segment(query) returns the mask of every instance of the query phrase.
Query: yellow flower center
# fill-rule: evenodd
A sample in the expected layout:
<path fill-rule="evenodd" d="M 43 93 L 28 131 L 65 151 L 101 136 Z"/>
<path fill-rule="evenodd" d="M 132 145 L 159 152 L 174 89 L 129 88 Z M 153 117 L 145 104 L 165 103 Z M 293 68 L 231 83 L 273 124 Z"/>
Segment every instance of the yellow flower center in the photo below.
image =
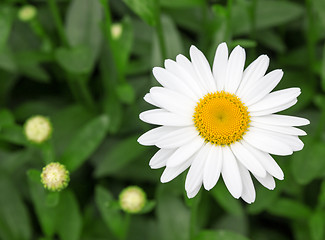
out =
<path fill-rule="evenodd" d="M 246 132 L 249 126 L 250 118 L 247 108 L 236 95 L 221 91 L 222 92 L 209 93 L 199 100 L 195 108 L 195 112 L 193 116 L 195 125 L 201 136 L 208 142 L 218 145 L 229 145 L 241 139 Z"/>

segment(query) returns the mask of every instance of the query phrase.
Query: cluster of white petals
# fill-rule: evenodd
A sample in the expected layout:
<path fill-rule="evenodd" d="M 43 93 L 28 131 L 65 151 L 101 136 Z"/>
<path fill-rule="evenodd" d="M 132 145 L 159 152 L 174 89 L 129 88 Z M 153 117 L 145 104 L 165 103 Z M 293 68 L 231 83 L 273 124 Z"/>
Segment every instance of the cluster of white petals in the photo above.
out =
<path fill-rule="evenodd" d="M 156 79 L 163 87 L 152 87 L 143 99 L 158 108 L 140 113 L 140 119 L 145 122 L 159 126 L 143 134 L 138 140 L 140 144 L 148 146 L 153 144 L 161 149 L 150 160 L 150 167 L 154 169 L 166 167 L 161 177 L 161 182 L 165 183 L 170 181 L 189 168 L 186 179 L 185 188 L 189 198 L 194 197 L 203 185 L 206 190 L 212 189 L 216 185 L 221 175 L 226 186 L 233 197 L 240 198 L 249 203 L 255 202 L 255 192 L 252 175 L 264 186 L 269 189 L 275 189 L 275 178 L 282 180 L 284 175 L 282 170 L 270 154 L 283 156 L 291 154 L 302 149 L 304 145 L 298 136 L 307 135 L 304 131 L 295 127 L 310 124 L 305 118 L 275 114 L 294 105 L 301 92 L 297 87 L 271 92 L 280 81 L 283 75 L 283 70 L 275 70 L 266 74 L 270 59 L 265 55 L 261 55 L 244 70 L 246 54 L 244 49 L 238 45 L 228 56 L 228 49 L 226 44 L 222 43 L 217 48 L 212 69 L 203 53 L 194 46 L 190 48 L 191 61 L 182 55 L 178 55 L 175 61 L 169 59 L 165 61 L 165 68 L 155 67 L 153 73 Z M 241 139 L 230 144 L 223 145 L 213 144 L 202 137 L 193 120 L 196 106 L 204 96 L 210 93 L 217 93 L 222 91 L 234 95 L 246 106 L 249 117 L 249 125 Z"/>

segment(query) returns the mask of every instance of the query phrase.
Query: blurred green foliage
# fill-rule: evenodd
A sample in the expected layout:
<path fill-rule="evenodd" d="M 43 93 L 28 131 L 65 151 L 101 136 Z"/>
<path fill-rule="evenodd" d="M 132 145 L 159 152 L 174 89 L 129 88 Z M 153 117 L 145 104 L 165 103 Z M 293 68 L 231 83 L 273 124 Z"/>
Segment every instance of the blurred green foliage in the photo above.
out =
<path fill-rule="evenodd" d="M 164 240 L 245 240 L 249 239 L 268 240 L 278 239 L 317 240 L 325 239 L 325 138 L 324 134 L 325 116 L 325 4 L 323 0 L 290 1 L 284 0 L 95 0 L 1 0 L 0 5 L 0 238 L 4 240 L 55 240 L 153 239 Z M 140 146 L 136 141 L 137 137 L 151 127 L 138 120 L 138 113 L 151 107 L 141 99 L 154 83 L 151 71 L 152 67 L 162 65 L 165 58 L 175 59 L 177 54 L 188 55 L 189 46 L 194 44 L 206 54 L 211 63 L 217 45 L 225 40 L 231 48 L 239 44 L 247 49 L 247 64 L 262 53 L 271 56 L 271 69 L 282 68 L 286 74 L 277 88 L 299 87 L 303 90 L 297 105 L 286 112 L 310 119 L 311 123 L 306 129 L 309 135 L 303 138 L 305 149 L 291 156 L 275 158 L 285 171 L 285 180 L 278 181 L 275 190 L 270 191 L 256 183 L 257 198 L 255 204 L 249 205 L 232 198 L 221 182 L 211 192 L 203 191 L 200 196 L 190 200 L 184 194 L 184 173 L 168 185 L 159 183 L 161 170 L 149 170 L 148 161 L 157 149 Z M 43 166 L 52 161 L 58 161 L 66 165 L 72 175 L 69 187 L 58 193 L 46 192 L 40 182 L 40 173 Z M 137 185 L 143 188 L 151 201 L 143 213 L 130 216 L 119 209 L 117 198 L 122 189 L 129 185 Z M 23 124 L 27 118 L 39 114 L 50 117 L 53 127 L 52 140 L 39 145 L 28 143 L 23 133 Z M 17 14 L 26 3 L 37 7 L 37 15 L 28 21 L 21 21 Z M 121 28 L 120 34 L 116 35 L 111 30 L 113 24 L 118 23 Z"/>

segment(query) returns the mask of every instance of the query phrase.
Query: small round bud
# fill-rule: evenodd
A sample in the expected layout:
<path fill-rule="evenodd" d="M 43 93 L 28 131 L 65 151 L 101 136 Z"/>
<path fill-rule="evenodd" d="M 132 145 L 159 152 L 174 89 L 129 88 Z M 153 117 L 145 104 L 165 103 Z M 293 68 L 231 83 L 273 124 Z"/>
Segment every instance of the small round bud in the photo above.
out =
<path fill-rule="evenodd" d="M 21 7 L 18 12 L 18 16 L 20 20 L 26 22 L 31 20 L 35 17 L 37 13 L 37 9 L 34 6 L 30 5 L 26 5 L 22 7 Z"/>
<path fill-rule="evenodd" d="M 118 23 L 113 23 L 115 24 L 112 24 L 111 30 L 112 38 L 115 39 L 115 40 L 120 38 L 123 30 L 123 28 L 122 24 Z"/>
<path fill-rule="evenodd" d="M 57 162 L 52 162 L 43 168 L 41 175 L 41 181 L 45 188 L 52 191 L 60 191 L 68 186 L 69 181 L 70 179 L 68 170 L 66 170 L 65 166 Z"/>
<path fill-rule="evenodd" d="M 28 140 L 35 143 L 41 143 L 45 141 L 50 138 L 52 131 L 52 127 L 51 123 L 49 119 L 43 116 L 35 116 L 30 118 L 25 122 L 24 129 L 25 134 Z"/>
<path fill-rule="evenodd" d="M 119 196 L 119 203 L 121 207 L 125 212 L 132 213 L 138 213 L 143 209 L 146 204 L 147 200 L 145 192 L 139 187 L 137 186 L 129 186 L 122 191 Z"/>

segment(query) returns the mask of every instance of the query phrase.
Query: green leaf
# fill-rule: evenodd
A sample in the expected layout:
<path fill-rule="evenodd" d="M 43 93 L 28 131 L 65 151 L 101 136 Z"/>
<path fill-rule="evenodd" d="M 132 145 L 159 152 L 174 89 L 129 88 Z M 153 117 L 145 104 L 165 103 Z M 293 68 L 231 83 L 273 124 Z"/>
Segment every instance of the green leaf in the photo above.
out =
<path fill-rule="evenodd" d="M 1 174 L 0 181 L 0 238 L 4 240 L 11 240 L 16 239 L 23 240 L 27 240 L 32 238 L 31 233 L 31 226 L 29 216 L 26 207 L 17 190 L 17 186 L 16 188 L 11 181 Z"/>
<path fill-rule="evenodd" d="M 252 214 L 256 214 L 260 213 L 269 207 L 271 207 L 274 202 L 278 197 L 281 192 L 281 190 L 278 185 L 274 190 L 271 191 L 263 186 L 259 185 L 257 186 L 256 187 L 256 201 L 252 204 L 248 206 L 248 212 Z"/>
<path fill-rule="evenodd" d="M 160 0 L 159 2 L 162 7 L 171 8 L 181 8 L 198 7 L 203 6 L 205 4 L 204 0 L 172 0 L 174 1 L 166 0 Z"/>
<path fill-rule="evenodd" d="M 129 163 L 134 160 L 147 150 L 144 146 L 140 145 L 137 141 L 138 135 L 132 136 L 125 139 L 120 142 L 114 146 L 108 146 L 108 150 L 101 162 L 97 164 L 95 171 L 95 177 L 101 177 L 106 176 L 118 171 L 124 167 Z"/>
<path fill-rule="evenodd" d="M 300 5 L 296 3 L 287 1 L 278 1 L 258 0 L 256 8 L 256 29 L 260 30 L 269 28 L 285 24 L 298 18 L 302 16 L 304 12 L 304 8 Z M 231 23 L 232 21 L 232 30 L 235 35 L 239 35 L 250 32 L 251 24 L 250 17 L 248 13 L 248 7 L 246 1 L 240 1 L 235 5 L 233 7 Z"/>
<path fill-rule="evenodd" d="M 156 209 L 157 213 L 158 221 L 158 227 L 160 231 L 161 239 L 164 240 L 189 240 L 190 224 L 190 211 L 184 204 L 183 200 L 168 190 L 168 188 L 160 188 L 163 189 L 159 192 L 158 197 Z"/>
<path fill-rule="evenodd" d="M 277 34 L 274 31 L 270 30 L 266 30 L 264 31 L 260 31 L 257 35 L 256 37 L 259 42 L 263 45 L 279 53 L 284 53 L 286 50 L 286 46 L 283 39 Z"/>
<path fill-rule="evenodd" d="M 57 48 L 55 52 L 55 57 L 59 65 L 65 70 L 72 73 L 77 73 L 81 74 L 88 73 L 90 72 L 92 68 L 93 62 L 91 58 L 91 52 L 89 47 L 81 46 L 80 46 L 73 48 L 69 49 L 65 48 Z"/>
<path fill-rule="evenodd" d="M 232 232 L 220 230 L 216 231 L 206 230 L 205 231 L 201 231 L 194 239 L 195 240 L 250 240 L 244 236 Z"/>
<path fill-rule="evenodd" d="M 5 126 L 15 125 L 14 124 L 14 120 L 15 122 L 13 114 L 8 110 L 7 109 L 3 109 L 1 110 L 0 111 L 0 129 Z"/>
<path fill-rule="evenodd" d="M 104 188 L 100 186 L 96 186 L 95 193 L 95 198 L 96 204 L 99 210 L 101 215 L 109 229 L 113 232 L 115 236 L 121 238 L 126 234 L 126 230 L 125 228 L 126 226 L 122 215 L 119 209 L 115 207 L 112 203 L 116 202 L 115 201 L 113 197 L 109 191 Z"/>
<path fill-rule="evenodd" d="M 183 45 L 180 34 L 173 20 L 173 19 L 166 15 L 163 15 L 161 21 L 162 19 L 162 26 L 164 34 L 164 38 L 166 47 L 167 57 L 173 59 L 180 53 L 183 53 L 184 51 Z M 154 35 L 153 43 L 152 58 L 152 64 L 153 66 L 157 66 L 161 65 L 162 53 L 161 55 L 159 44 L 158 36 Z"/>
<path fill-rule="evenodd" d="M 311 212 L 309 208 L 301 203 L 290 199 L 283 198 L 276 201 L 268 208 L 268 212 L 269 212 L 274 215 L 284 217 L 291 219 L 306 219 L 310 217 Z"/>
<path fill-rule="evenodd" d="M 298 183 L 302 184 L 306 184 L 310 182 L 314 179 L 318 177 L 323 175 L 325 170 L 325 162 L 323 161 L 323 157 L 325 154 L 325 143 L 320 141 L 316 141 L 312 138 L 308 136 L 304 138 L 305 146 L 303 150 L 299 152 L 295 153 L 296 154 L 292 157 L 291 166 L 293 175 Z"/>
<path fill-rule="evenodd" d="M 147 201 L 146 205 L 143 207 L 143 209 L 137 214 L 144 214 L 150 212 L 155 208 L 156 204 L 156 202 L 154 201 Z"/>
<path fill-rule="evenodd" d="M 131 85 L 127 83 L 123 83 L 123 84 L 118 85 L 116 89 L 117 95 L 119 98 L 121 102 L 128 104 L 132 104 L 135 100 L 135 94 L 134 90 Z"/>
<path fill-rule="evenodd" d="M 53 140 L 56 152 L 58 156 L 62 155 L 66 148 L 71 142 L 82 128 L 96 116 L 94 113 L 87 111 L 87 109 L 80 105 L 74 104 L 76 105 L 72 105 L 66 106 L 61 110 L 57 109 L 53 110 L 56 114 L 51 115 L 51 120 L 53 124 Z M 31 107 L 38 108 L 33 103 Z"/>
<path fill-rule="evenodd" d="M 320 192 L 318 196 L 318 203 L 319 207 L 324 208 L 325 206 L 325 180 L 323 180 L 320 188 Z"/>
<path fill-rule="evenodd" d="M 67 13 L 66 22 L 66 34 L 69 42 L 72 47 L 76 47 L 83 46 L 88 49 L 89 66 L 92 67 L 100 51 L 102 39 L 102 33 L 100 28 L 100 24 L 103 17 L 103 13 L 101 5 L 98 0 L 93 1 L 85 0 L 72 0 Z"/>
<path fill-rule="evenodd" d="M 323 50 L 321 65 L 321 84 L 323 85 L 321 85 L 323 89 L 324 92 L 325 90 L 325 45 L 324 43 Z M 325 20 L 324 21 L 324 27 L 325 25 Z M 325 17 L 323 18 L 325 19 Z"/>
<path fill-rule="evenodd" d="M 8 126 L 4 126 L 4 127 L 0 129 L 0 139 L 8 142 L 11 143 L 19 145 L 27 145 L 28 143 L 25 136 L 23 132 L 23 128 L 21 126 L 17 125 L 10 125 Z"/>
<path fill-rule="evenodd" d="M 215 199 L 221 206 L 225 211 L 231 214 L 239 216 L 243 215 L 243 209 L 241 204 L 240 201 L 239 201 L 231 196 L 229 192 L 224 185 L 219 182 L 214 188 L 210 191 L 212 195 Z"/>
<path fill-rule="evenodd" d="M 120 80 L 124 80 L 125 74 L 129 66 L 128 67 L 129 58 L 131 53 L 133 40 L 133 29 L 130 18 L 124 18 L 121 25 L 122 31 L 121 36 L 117 38 L 112 37 L 112 48 L 114 56 L 114 60 L 117 68 L 118 77 Z"/>
<path fill-rule="evenodd" d="M 158 7 L 158 1 L 156 0 L 123 0 L 128 6 L 131 9 L 137 14 L 146 22 L 150 25 L 154 27 L 157 23 Z"/>
<path fill-rule="evenodd" d="M 66 166 L 69 171 L 74 171 L 88 159 L 91 154 L 95 151 L 102 141 L 106 135 L 107 129 L 109 123 L 109 119 L 105 116 L 102 115 L 95 118 L 85 125 L 77 134 L 72 140 L 65 150 L 61 158 L 60 162 Z"/>
<path fill-rule="evenodd" d="M 41 172 L 37 170 L 30 170 L 27 172 L 29 183 L 29 189 L 32 200 L 37 217 L 43 232 L 46 236 L 51 237 L 53 236 L 55 232 L 56 218 L 56 212 L 55 208 L 51 207 L 49 207 L 46 203 L 47 195 L 46 191 L 42 185 L 40 179 Z"/>
<path fill-rule="evenodd" d="M 323 211 L 319 210 L 318 210 L 312 214 L 309 219 L 309 227 L 312 238 L 310 239 L 315 240 L 320 240 L 324 239 L 324 233 L 325 221 L 324 216 L 325 218 Z"/>
<path fill-rule="evenodd" d="M 13 16 L 14 13 L 10 7 L 2 4 L 0 6 L 0 52 L 5 45 L 6 45 L 8 38 L 10 34 L 13 17 Z"/>
<path fill-rule="evenodd" d="M 56 208 L 57 213 L 56 223 L 57 231 L 59 235 L 61 240 L 76 240 L 80 239 L 82 227 L 82 217 L 79 208 L 77 200 L 73 193 L 69 190 L 65 190 L 60 193 L 60 201 Z"/>

